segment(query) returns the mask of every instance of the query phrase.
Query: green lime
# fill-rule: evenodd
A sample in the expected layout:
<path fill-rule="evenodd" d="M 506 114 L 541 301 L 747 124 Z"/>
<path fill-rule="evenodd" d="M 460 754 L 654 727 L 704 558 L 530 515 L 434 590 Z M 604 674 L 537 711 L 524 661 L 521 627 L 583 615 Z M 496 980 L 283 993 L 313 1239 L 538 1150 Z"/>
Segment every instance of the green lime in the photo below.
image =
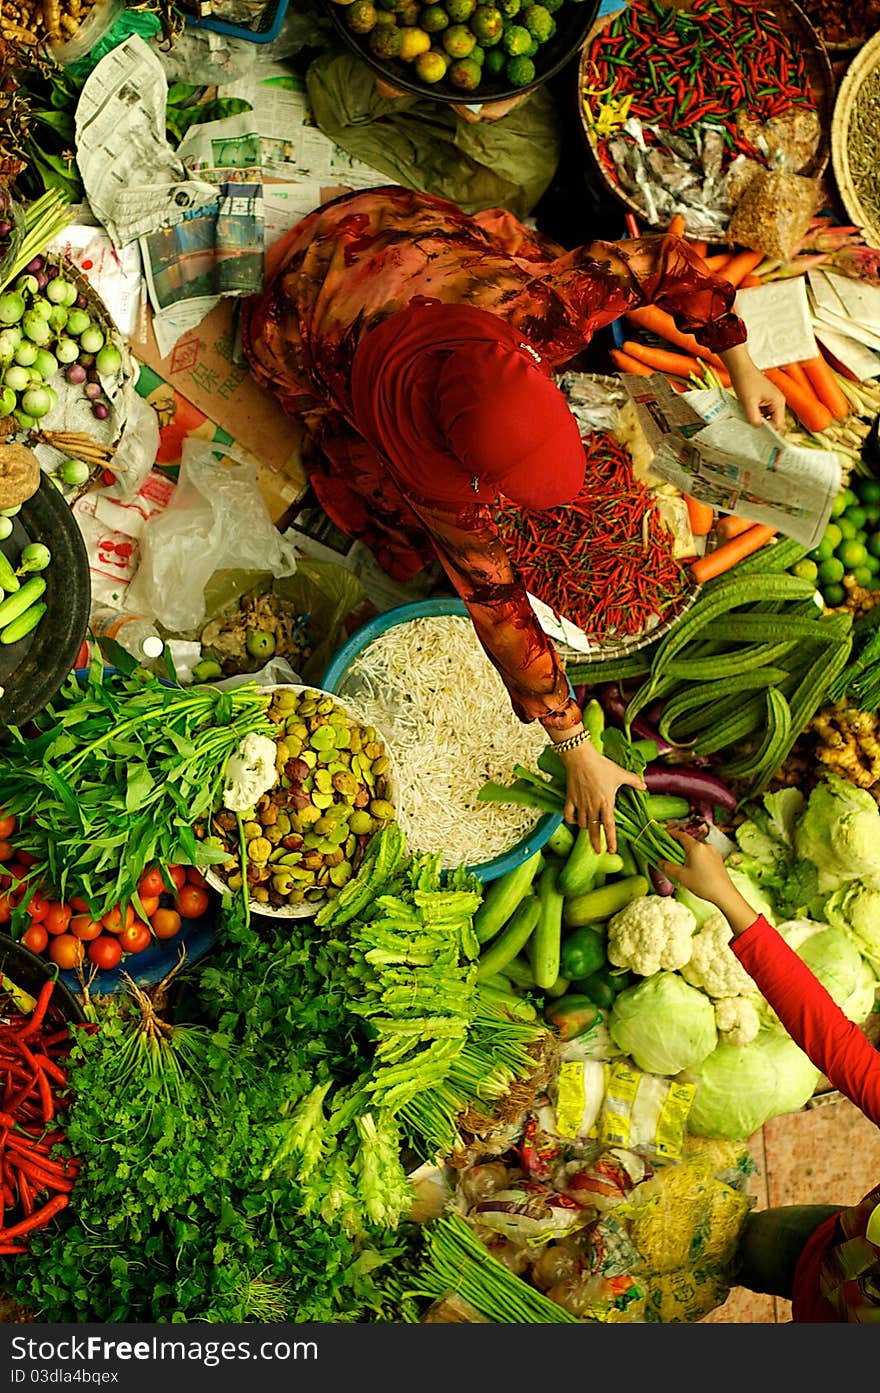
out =
<path fill-rule="evenodd" d="M 845 573 L 845 567 L 843 562 L 839 557 L 835 556 L 822 562 L 818 569 L 818 578 L 823 589 L 826 584 L 834 584 L 842 580 Z"/>
<path fill-rule="evenodd" d="M 372 31 L 376 24 L 377 18 L 376 8 L 370 0 L 357 0 L 346 12 L 346 22 L 352 31 L 359 34 L 366 34 Z"/>
<path fill-rule="evenodd" d="M 531 35 L 523 26 L 514 24 L 505 29 L 501 42 L 506 53 L 511 57 L 524 56 L 531 45 Z"/>
<path fill-rule="evenodd" d="M 838 520 L 836 524 L 829 524 L 829 526 L 837 526 L 843 540 L 850 540 L 855 539 L 857 535 L 857 531 L 855 527 L 850 521 L 847 515 L 843 514 Z"/>
<path fill-rule="evenodd" d="M 822 539 L 812 554 L 814 559 L 819 562 L 829 559 L 833 555 L 836 542 L 823 536 Z"/>
<path fill-rule="evenodd" d="M 843 491 L 841 491 L 834 498 L 831 508 L 831 517 L 837 517 L 841 515 L 846 508 L 847 504 Z"/>
<path fill-rule="evenodd" d="M 862 503 L 865 504 L 880 504 L 880 480 L 872 478 L 860 478 L 856 484 L 856 490 Z"/>
<path fill-rule="evenodd" d="M 442 34 L 441 42 L 443 47 L 452 59 L 462 59 L 469 56 L 476 44 L 475 36 L 466 25 L 459 23 L 453 25 Z"/>
<path fill-rule="evenodd" d="M 858 502 L 857 496 L 851 487 L 848 486 L 843 489 L 842 494 L 846 501 L 846 507 L 848 508 Z"/>
<path fill-rule="evenodd" d="M 868 554 L 865 545 L 856 539 L 851 539 L 843 541 L 836 550 L 835 556 L 843 565 L 846 571 L 854 570 L 864 564 Z"/>
<path fill-rule="evenodd" d="M 833 551 L 838 546 L 844 535 L 840 525 L 837 523 L 829 523 L 824 531 L 822 540 L 829 542 Z"/>
<path fill-rule="evenodd" d="M 484 65 L 484 70 L 487 76 L 494 77 L 499 77 L 503 72 L 507 61 L 507 57 L 500 45 L 494 45 L 487 50 Z"/>
<path fill-rule="evenodd" d="M 880 557 L 872 555 L 869 551 L 864 565 L 875 575 L 880 570 Z"/>
<path fill-rule="evenodd" d="M 462 23 L 467 21 L 473 14 L 476 8 L 476 0 L 445 0 L 445 9 L 453 23 Z"/>
<path fill-rule="evenodd" d="M 815 561 L 805 558 L 793 566 L 793 574 L 799 578 L 815 582 L 818 576 L 818 567 Z"/>
<path fill-rule="evenodd" d="M 448 72 L 448 79 L 451 84 L 462 91 L 469 92 L 475 91 L 479 85 L 481 78 L 481 65 L 471 57 L 452 62 Z"/>
<path fill-rule="evenodd" d="M 414 66 L 416 73 L 420 80 L 429 84 L 433 84 L 443 79 L 449 65 L 449 60 L 446 54 L 433 49 L 416 57 Z"/>
<path fill-rule="evenodd" d="M 873 527 L 880 521 L 880 503 L 867 503 L 862 507 L 866 517 L 866 522 L 868 526 Z"/>
<path fill-rule="evenodd" d="M 421 27 L 427 32 L 432 34 L 440 32 L 449 27 L 449 18 L 442 6 L 438 4 L 426 6 L 421 15 Z"/>
<path fill-rule="evenodd" d="M 852 573 L 853 578 L 860 587 L 867 588 L 871 588 L 873 582 L 874 574 L 871 568 L 866 565 L 855 568 Z"/>
<path fill-rule="evenodd" d="M 843 604 L 846 598 L 846 592 L 843 586 L 837 583 L 829 583 L 822 586 L 822 593 L 826 606 L 831 607 Z"/>
<path fill-rule="evenodd" d="M 372 53 L 378 58 L 385 59 L 399 57 L 402 45 L 402 31 L 394 24 L 378 24 L 368 35 L 368 44 Z"/>
<path fill-rule="evenodd" d="M 857 533 L 864 529 L 867 519 L 867 515 L 865 510 L 860 504 L 847 509 L 845 516 L 850 523 L 856 528 Z"/>
<path fill-rule="evenodd" d="M 876 532 L 867 539 L 866 547 L 869 555 L 880 559 L 880 532 Z"/>
<path fill-rule="evenodd" d="M 499 9 L 492 5 L 485 4 L 477 6 L 473 14 L 470 26 L 480 44 L 489 47 L 500 41 L 503 33 L 504 18 Z"/>

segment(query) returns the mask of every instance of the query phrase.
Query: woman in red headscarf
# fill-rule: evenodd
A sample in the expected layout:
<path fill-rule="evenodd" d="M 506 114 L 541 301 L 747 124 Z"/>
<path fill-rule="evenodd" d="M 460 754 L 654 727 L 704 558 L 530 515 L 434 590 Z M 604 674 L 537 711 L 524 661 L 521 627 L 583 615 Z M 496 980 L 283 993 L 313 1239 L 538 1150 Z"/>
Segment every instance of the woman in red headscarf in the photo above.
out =
<path fill-rule="evenodd" d="M 314 491 L 325 512 L 346 534 L 365 541 L 388 574 L 406 582 L 437 556 L 467 608 L 487 654 L 501 675 L 521 720 L 539 719 L 565 761 L 568 779 L 565 820 L 592 828 L 597 850 L 603 823 L 609 848 L 616 847 L 613 810 L 617 787 L 642 782 L 599 754 L 590 744 L 555 650 L 541 628 L 497 533 L 492 506 L 499 493 L 523 507 L 543 509 L 571 502 L 583 487 L 586 462 L 578 427 L 552 375 L 584 348 L 596 330 L 636 306 L 652 302 L 673 314 L 680 328 L 722 357 L 750 420 L 783 423 L 782 394 L 751 364 L 742 323 L 731 311 L 735 290 L 708 270 L 683 239 L 668 235 L 619 243 L 598 242 L 569 252 L 528 230 L 501 209 L 468 217 L 450 202 L 394 186 L 345 195 L 313 212 L 271 249 L 265 292 L 244 306 L 244 343 L 252 371 L 306 427 L 306 461 Z"/>

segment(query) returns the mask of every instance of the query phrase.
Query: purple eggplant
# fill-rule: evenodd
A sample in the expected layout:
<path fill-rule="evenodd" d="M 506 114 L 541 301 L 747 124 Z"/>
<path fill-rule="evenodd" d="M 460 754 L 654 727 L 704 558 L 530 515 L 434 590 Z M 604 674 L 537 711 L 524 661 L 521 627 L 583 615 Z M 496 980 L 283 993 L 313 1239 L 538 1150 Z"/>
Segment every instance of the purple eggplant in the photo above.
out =
<path fill-rule="evenodd" d="M 738 798 L 720 779 L 705 770 L 688 765 L 672 765 L 655 762 L 646 766 L 644 777 L 649 792 L 670 794 L 687 798 L 691 803 L 700 802 L 720 805 L 732 811 L 737 805 Z"/>
<path fill-rule="evenodd" d="M 600 699 L 607 716 L 621 728 L 625 727 L 626 703 L 617 684 L 609 684 L 601 689 Z M 631 726 L 631 734 L 640 739 L 649 739 L 656 743 L 659 755 L 670 753 L 674 747 L 660 735 L 658 731 L 642 716 L 635 716 Z"/>

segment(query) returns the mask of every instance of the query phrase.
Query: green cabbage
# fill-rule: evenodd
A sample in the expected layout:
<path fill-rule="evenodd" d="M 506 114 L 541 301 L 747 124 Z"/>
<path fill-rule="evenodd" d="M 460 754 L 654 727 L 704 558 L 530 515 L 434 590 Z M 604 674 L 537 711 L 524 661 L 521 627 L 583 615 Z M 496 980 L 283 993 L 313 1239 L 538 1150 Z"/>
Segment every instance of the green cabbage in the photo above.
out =
<path fill-rule="evenodd" d="M 855 883 L 834 892 L 826 903 L 825 916 L 829 924 L 849 931 L 863 957 L 871 963 L 876 972 L 880 972 L 880 890 L 865 888 Z"/>
<path fill-rule="evenodd" d="M 747 1140 L 771 1117 L 800 1109 L 812 1095 L 821 1073 L 788 1036 L 772 1029 L 764 1029 L 754 1042 L 741 1046 L 719 1043 L 711 1054 L 698 1065 L 685 1071 L 679 1081 L 697 1084 L 696 1094 L 688 1118 L 688 1130 L 697 1135 L 732 1140 Z"/>
<path fill-rule="evenodd" d="M 798 954 L 848 1018 L 860 1024 L 871 1011 L 874 998 L 874 978 L 850 937 L 839 928 L 827 928 L 808 937 L 797 950 Z"/>
<path fill-rule="evenodd" d="M 611 1013 L 610 1032 L 615 1044 L 645 1072 L 662 1075 L 674 1075 L 699 1063 L 713 1050 L 717 1041 L 714 1007 L 709 998 L 673 972 L 663 971 L 620 993 L 615 1000 Z"/>
<path fill-rule="evenodd" d="M 814 862 L 819 872 L 819 891 L 836 890 L 847 882 L 858 880 L 873 888 L 880 888 L 880 810 L 869 792 L 854 785 L 829 771 L 811 793 L 806 808 L 795 829 L 795 847 L 798 857 Z"/>

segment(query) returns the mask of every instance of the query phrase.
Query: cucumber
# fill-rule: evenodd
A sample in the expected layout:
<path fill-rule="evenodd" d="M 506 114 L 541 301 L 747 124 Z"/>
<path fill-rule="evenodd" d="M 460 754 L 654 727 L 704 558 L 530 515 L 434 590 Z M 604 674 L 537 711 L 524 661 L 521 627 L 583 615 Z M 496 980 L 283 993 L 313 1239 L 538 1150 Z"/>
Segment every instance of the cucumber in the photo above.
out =
<path fill-rule="evenodd" d="M 0 643 L 7 645 L 17 642 L 34 629 L 41 620 L 47 609 L 47 605 L 40 600 L 31 604 L 25 612 L 0 631 Z"/>
<path fill-rule="evenodd" d="M 474 916 L 473 926 L 478 942 L 482 944 L 495 937 L 509 920 L 529 890 L 536 875 L 543 865 L 543 855 L 539 852 L 492 883 Z"/>
<path fill-rule="evenodd" d="M 577 927 L 597 921 L 607 920 L 620 911 L 633 900 L 651 892 L 648 878 L 638 875 L 617 880 L 585 894 L 566 900 L 563 912 L 564 923 L 570 927 Z"/>
<path fill-rule="evenodd" d="M 685 798 L 669 794 L 649 793 L 644 796 L 645 808 L 650 817 L 658 821 L 685 818 L 690 814 L 690 802 Z"/>
<path fill-rule="evenodd" d="M 476 980 L 481 983 L 503 971 L 525 946 L 536 926 L 541 912 L 541 905 L 536 895 L 528 894 L 519 904 L 504 930 L 478 960 Z"/>
<path fill-rule="evenodd" d="M 546 991 L 553 987 L 559 976 L 563 899 L 563 895 L 556 887 L 556 870 L 551 866 L 546 866 L 541 874 L 538 892 L 540 911 L 539 918 L 529 942 L 529 955 L 536 987 Z"/>
<path fill-rule="evenodd" d="M 535 984 L 530 964 L 524 956 L 518 955 L 507 964 L 504 969 L 504 974 L 516 988 L 523 990 L 534 990 Z"/>
<path fill-rule="evenodd" d="M 574 846 L 575 838 L 574 833 L 563 821 L 555 830 L 547 841 L 545 849 L 552 854 L 563 857 L 568 856 Z"/>
<path fill-rule="evenodd" d="M 567 897 L 585 893 L 594 887 L 599 876 L 618 873 L 624 868 L 621 859 L 616 853 L 609 853 L 604 849 L 597 853 L 592 846 L 590 828 L 580 828 L 573 847 L 557 879 L 557 887 L 560 893 Z"/>
<path fill-rule="evenodd" d="M 20 579 L 16 576 L 11 564 L 5 554 L 0 549 L 0 590 L 12 593 L 17 592 L 20 588 Z"/>
<path fill-rule="evenodd" d="M 46 588 L 46 580 L 41 576 L 33 576 L 15 593 L 9 596 L 0 603 L 0 629 L 4 629 L 21 615 L 36 601 L 40 599 Z"/>

